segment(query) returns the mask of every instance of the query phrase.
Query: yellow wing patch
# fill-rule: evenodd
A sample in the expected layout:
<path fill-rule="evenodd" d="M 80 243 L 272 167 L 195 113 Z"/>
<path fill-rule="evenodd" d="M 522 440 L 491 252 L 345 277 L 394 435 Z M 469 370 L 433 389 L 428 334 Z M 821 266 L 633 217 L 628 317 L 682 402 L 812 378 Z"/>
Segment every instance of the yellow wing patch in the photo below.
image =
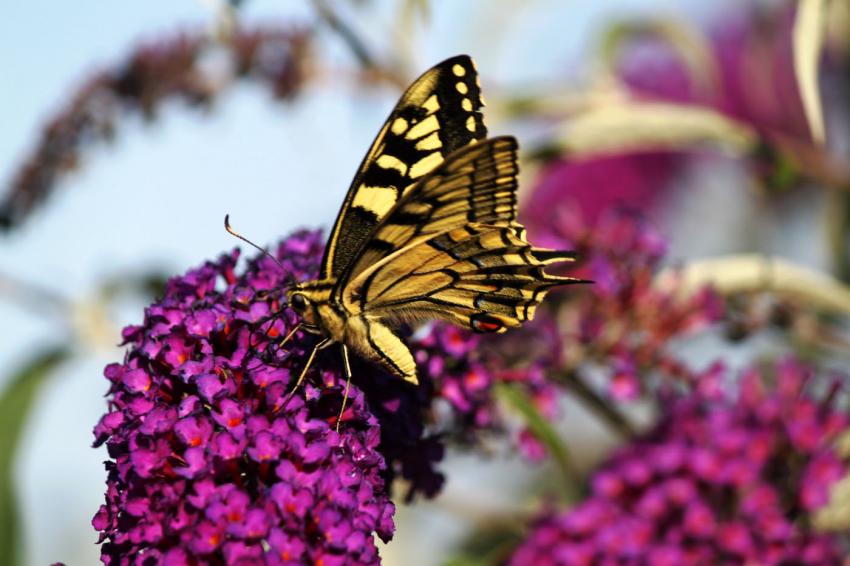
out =
<path fill-rule="evenodd" d="M 382 216 L 386 214 L 395 205 L 396 199 L 395 193 L 391 188 L 385 187 L 370 187 L 364 186 L 355 196 L 353 205 L 370 211 L 377 215 Z"/>
<path fill-rule="evenodd" d="M 400 135 L 404 134 L 407 130 L 409 126 L 408 122 L 403 118 L 396 118 L 392 123 L 391 129 L 392 133 L 396 135 Z"/>
<path fill-rule="evenodd" d="M 420 121 L 410 128 L 405 135 L 406 140 L 415 141 L 436 131 L 439 127 L 439 122 L 436 116 L 432 114 L 423 120 Z"/>
<path fill-rule="evenodd" d="M 401 338 L 391 329 L 380 321 L 363 317 L 352 317 L 349 321 L 347 327 L 349 334 L 351 347 L 363 357 L 386 368 L 392 374 L 414 384 L 418 383 L 416 375 L 416 365 L 412 354 Z"/>

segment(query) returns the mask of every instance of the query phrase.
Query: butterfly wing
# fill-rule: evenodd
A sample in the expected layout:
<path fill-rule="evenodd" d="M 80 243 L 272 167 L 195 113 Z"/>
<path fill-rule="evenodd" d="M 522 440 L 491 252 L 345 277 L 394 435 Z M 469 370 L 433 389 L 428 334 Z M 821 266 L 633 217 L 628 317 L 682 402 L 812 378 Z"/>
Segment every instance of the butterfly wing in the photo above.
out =
<path fill-rule="evenodd" d="M 321 279 L 338 278 L 343 274 L 375 228 L 417 180 L 430 172 L 454 151 L 486 136 L 486 130 L 480 110 L 483 105 L 474 64 L 468 56 L 462 55 L 448 59 L 425 72 L 404 93 L 380 131 L 360 166 L 332 229 L 321 267 Z"/>
<path fill-rule="evenodd" d="M 350 280 L 343 278 L 338 284 L 338 292 L 344 307 L 350 314 L 387 322 L 442 319 L 479 332 L 500 332 L 532 318 L 536 307 L 550 287 L 577 280 L 545 274 L 544 266 L 554 262 L 572 260 L 574 254 L 534 248 L 525 239 L 523 227 L 516 222 L 516 141 L 510 136 L 481 141 L 457 151 L 413 187 L 375 229 L 354 263 Z"/>
<path fill-rule="evenodd" d="M 381 321 L 362 314 L 350 317 L 347 323 L 348 344 L 360 355 L 366 359 L 384 367 L 392 374 L 406 381 L 417 384 L 416 363 L 411 352 L 397 331 Z"/>
<path fill-rule="evenodd" d="M 556 262 L 574 260 L 572 253 L 535 248 L 526 241 L 519 226 L 470 223 L 464 226 L 418 240 L 386 257 L 357 276 L 343 291 L 343 304 L 352 314 L 388 323 L 441 319 L 478 332 L 501 332 L 533 318 L 537 306 L 550 288 L 556 285 L 581 282 L 572 278 L 548 275 L 543 266 Z"/>
<path fill-rule="evenodd" d="M 356 275 L 392 253 L 411 244 L 415 240 L 473 223 L 497 225 L 515 225 L 516 214 L 517 164 L 517 143 L 513 137 L 496 137 L 466 146 L 450 156 L 432 172 L 415 185 L 374 230 L 347 272 Z"/>

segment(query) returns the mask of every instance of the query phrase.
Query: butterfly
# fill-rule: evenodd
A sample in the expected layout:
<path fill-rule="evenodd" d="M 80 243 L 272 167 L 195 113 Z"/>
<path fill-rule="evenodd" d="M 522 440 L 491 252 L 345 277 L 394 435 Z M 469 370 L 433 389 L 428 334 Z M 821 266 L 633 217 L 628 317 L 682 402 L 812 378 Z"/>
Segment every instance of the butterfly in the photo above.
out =
<path fill-rule="evenodd" d="M 483 104 L 476 68 L 470 56 L 461 55 L 443 61 L 421 75 L 404 92 L 361 163 L 337 217 L 326 246 L 318 279 L 297 283 L 286 291 L 287 303 L 302 318 L 285 338 L 284 343 L 301 329 L 320 336 L 287 399 L 298 389 L 318 351 L 334 344 L 340 345 L 347 380 L 343 411 L 351 377 L 349 349 L 407 382 L 418 384 L 414 357 L 398 330 L 402 325 L 429 320 L 442 320 L 476 332 L 499 333 L 530 320 L 548 290 L 555 285 L 577 283 L 577 279 L 546 274 L 543 266 L 574 259 L 574 253 L 535 248 L 525 240 L 525 229 L 517 221 L 517 140 L 509 136 L 488 138 L 481 111 Z"/>

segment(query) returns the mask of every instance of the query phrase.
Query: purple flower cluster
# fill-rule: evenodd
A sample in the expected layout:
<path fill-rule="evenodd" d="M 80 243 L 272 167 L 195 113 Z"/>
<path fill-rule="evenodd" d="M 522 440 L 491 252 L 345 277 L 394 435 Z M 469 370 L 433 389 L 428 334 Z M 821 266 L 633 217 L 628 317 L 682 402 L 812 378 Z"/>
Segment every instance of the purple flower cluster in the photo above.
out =
<path fill-rule="evenodd" d="M 768 188 L 788 188 L 802 186 L 802 180 L 810 176 L 828 185 L 847 177 L 821 153 L 821 148 L 813 141 L 794 71 L 793 26 L 796 10 L 795 3 L 778 3 L 770 7 L 749 3 L 742 3 L 733 10 L 725 10 L 720 21 L 711 26 L 705 40 L 705 63 L 698 66 L 688 64 L 690 55 L 662 34 L 636 33 L 621 47 L 615 71 L 630 92 L 637 97 L 711 108 L 749 127 L 762 139 L 758 152 L 747 160 L 753 171 Z M 845 74 L 841 55 L 825 58 L 820 70 L 826 83 L 843 83 Z M 827 97 L 824 102 L 826 115 L 841 114 L 842 110 Z"/>
<path fill-rule="evenodd" d="M 548 307 L 556 310 L 558 340 L 553 339 L 552 344 L 563 351 L 557 357 L 561 371 L 580 372 L 592 367 L 605 373 L 609 395 L 615 400 L 629 400 L 647 392 L 644 377 L 651 371 L 679 380 L 692 380 L 693 372 L 668 348 L 672 339 L 686 337 L 722 320 L 727 310 L 721 297 L 708 288 L 690 296 L 681 296 L 666 288 L 659 288 L 654 281 L 668 246 L 656 229 L 641 214 L 615 209 L 601 215 L 593 222 L 588 222 L 582 209 L 568 206 L 552 208 L 554 216 L 552 223 L 531 226 L 536 242 L 546 247 L 576 249 L 582 260 L 572 275 L 591 280 L 593 284 Z M 564 195 L 570 195 L 569 185 L 563 185 Z M 530 200 L 529 207 L 535 207 L 536 193 Z"/>
<path fill-rule="evenodd" d="M 546 377 L 544 369 L 552 362 L 551 353 L 558 351 L 557 334 L 546 314 L 541 309 L 536 319 L 520 329 L 512 330 L 509 336 L 478 335 L 448 324 L 436 324 L 421 338 L 415 342 L 415 355 L 420 373 L 433 388 L 433 397 L 441 401 L 450 410 L 439 413 L 447 417 L 440 428 L 453 434 L 454 439 L 463 443 L 474 443 L 478 432 L 499 429 L 501 421 L 494 398 L 494 387 L 498 384 L 519 384 L 542 415 L 550 419 L 557 416 L 557 386 Z M 533 460 L 543 456 L 540 446 L 528 431 L 521 430 L 518 439 L 518 447 Z"/>
<path fill-rule="evenodd" d="M 618 564 L 664 566 L 731 564 L 781 564 L 840 565 L 842 550 L 836 537 L 811 530 L 811 513 L 827 502 L 830 485 L 848 473 L 848 466 L 837 455 L 834 443 L 837 436 L 848 427 L 848 416 L 835 402 L 836 387 L 813 378 L 810 370 L 795 361 L 784 361 L 765 371 L 749 370 L 740 378 L 736 396 L 723 393 L 723 372 L 713 371 L 704 377 L 719 387 L 706 387 L 669 400 L 658 424 L 648 435 L 625 446 L 593 475 L 590 497 L 566 512 L 549 511 L 538 518 L 527 538 L 514 553 L 508 564 L 592 566 Z"/>
<path fill-rule="evenodd" d="M 106 500 L 92 522 L 101 535 L 103 563 L 116 565 L 251 564 L 371 564 L 379 562 L 373 534 L 386 541 L 392 537 L 394 505 L 389 499 L 387 478 L 391 475 L 382 448 L 382 428 L 378 418 L 366 405 L 363 392 L 354 384 L 341 428 L 334 430 L 344 382 L 337 363 L 318 366 L 305 387 L 287 405 L 283 402 L 314 338 L 299 335 L 282 350 L 277 345 L 294 323 L 289 312 L 280 312 L 281 292 L 287 273 L 299 278 L 314 275 L 321 252 L 321 235 L 307 232 L 286 239 L 277 250 L 285 269 L 262 257 L 249 263 L 244 273 L 236 274 L 237 252 L 169 281 L 163 298 L 147 309 L 143 325 L 125 328 L 124 337 L 130 348 L 123 363 L 109 365 L 104 372 L 110 383 L 109 410 L 95 428 L 96 445 L 106 444 L 109 454 Z"/>

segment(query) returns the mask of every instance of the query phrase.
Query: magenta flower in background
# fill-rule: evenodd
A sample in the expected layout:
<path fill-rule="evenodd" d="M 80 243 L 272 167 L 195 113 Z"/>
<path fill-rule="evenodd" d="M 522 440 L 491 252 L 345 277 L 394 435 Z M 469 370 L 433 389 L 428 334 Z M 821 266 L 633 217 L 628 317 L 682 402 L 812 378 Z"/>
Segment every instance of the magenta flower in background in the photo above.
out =
<path fill-rule="evenodd" d="M 530 396 L 547 399 L 554 395 L 554 386 L 546 379 L 542 369 L 549 359 L 537 357 L 555 351 L 547 341 L 552 335 L 546 333 L 540 321 L 546 317 L 545 313 L 538 313 L 537 320 L 527 323 L 524 328 L 513 330 L 509 336 L 487 336 L 477 335 L 450 325 L 437 324 L 416 343 L 416 357 L 422 372 L 434 385 L 437 397 L 447 402 L 461 434 L 491 428 L 499 423 L 500 418 L 492 400 L 492 387 L 498 383 L 520 383 Z M 508 369 L 510 360 L 514 357 L 513 348 L 517 345 L 526 345 L 529 337 L 538 342 L 538 348 L 533 351 L 526 350 L 517 358 L 523 362 L 520 367 Z"/>
<path fill-rule="evenodd" d="M 810 522 L 812 512 L 827 503 L 829 486 L 848 473 L 848 465 L 836 455 L 834 441 L 848 426 L 848 414 L 834 403 L 835 384 L 814 378 L 809 368 L 789 359 L 765 371 L 749 370 L 741 377 L 736 395 L 716 393 L 722 388 L 703 388 L 667 400 L 659 421 L 648 434 L 621 449 L 593 475 L 589 497 L 568 511 L 545 511 L 534 523 L 525 541 L 515 550 L 508 564 L 588 566 L 614 564 L 669 566 L 728 564 L 779 564 L 840 565 L 843 552 L 838 537 L 813 531 Z M 723 372 L 713 370 L 704 377 L 713 382 L 724 379 Z"/>
<path fill-rule="evenodd" d="M 793 10 L 761 10 L 745 7 L 735 12 L 727 12 L 707 35 L 711 67 L 700 69 L 706 76 L 696 77 L 686 65 L 684 56 L 662 38 L 637 32 L 620 51 L 614 71 L 630 92 L 638 98 L 710 107 L 748 125 L 770 142 L 788 139 L 808 144 L 810 135 L 794 73 L 791 32 L 793 19 Z M 614 208 L 638 212 L 652 218 L 669 196 L 679 171 L 693 153 L 648 151 L 632 153 L 556 159 L 542 167 L 532 191 L 532 197 L 523 209 L 524 220 L 528 225 L 544 226 L 560 223 L 558 217 L 566 208 L 581 212 L 574 220 L 592 226 L 608 211 Z M 775 163 L 759 163 L 758 173 L 773 176 Z"/>
<path fill-rule="evenodd" d="M 123 331 L 129 350 L 123 363 L 109 365 L 104 372 L 110 382 L 109 411 L 95 428 L 96 446 L 105 443 L 109 453 L 106 500 L 92 521 L 100 536 L 104 564 L 283 564 L 307 562 L 325 564 L 371 564 L 379 561 L 372 534 L 386 541 L 392 538 L 394 505 L 389 499 L 388 482 L 392 475 L 382 449 L 381 421 L 367 406 L 362 391 L 354 384 L 339 434 L 334 429 L 343 383 L 335 364 L 319 365 L 322 387 L 314 379 L 284 407 L 282 402 L 304 360 L 309 338 L 297 338 L 282 351 L 276 345 L 294 321 L 278 311 L 286 274 L 266 257 L 250 262 L 242 274 L 236 274 L 236 252 L 171 280 L 162 299 L 147 309 L 144 324 Z M 306 231 L 284 241 L 277 250 L 289 274 L 299 278 L 314 274 L 321 251 L 321 235 Z"/>
<path fill-rule="evenodd" d="M 534 235 L 534 227 L 547 227 L 561 222 L 564 214 L 572 214 L 573 230 L 591 229 L 604 214 L 616 209 L 648 213 L 663 202 L 676 171 L 677 165 L 681 160 L 671 153 L 653 152 L 649 153 L 600 156 L 577 159 L 556 160 L 545 165 L 538 175 L 531 197 L 522 210 L 523 221 Z"/>
<path fill-rule="evenodd" d="M 545 310 L 540 309 L 532 321 L 506 335 L 494 336 L 483 336 L 446 324 L 436 324 L 422 337 L 413 344 L 421 379 L 434 388 L 433 397 L 449 410 L 439 411 L 441 404 L 435 404 L 437 425 L 445 434 L 461 444 L 474 445 L 482 432 L 496 432 L 502 429 L 503 417 L 494 396 L 497 384 L 518 385 L 543 416 L 552 419 L 559 415 L 557 408 L 559 389 L 548 377 L 545 370 L 553 361 L 551 356 L 559 351 L 557 331 L 548 319 Z M 523 454 L 533 460 L 541 459 L 545 455 L 535 438 L 527 430 L 520 430 L 514 441 Z"/>
<path fill-rule="evenodd" d="M 793 24 L 798 3 L 786 2 L 776 6 L 746 3 L 724 12 L 722 17 L 707 28 L 705 45 L 695 50 L 709 56 L 702 64 L 689 66 L 685 63 L 693 54 L 677 52 L 677 47 L 660 37 L 649 34 L 635 34 L 620 51 L 614 70 L 632 95 L 643 99 L 704 107 L 716 110 L 752 130 L 759 138 L 759 147 L 745 160 L 752 172 L 766 187 L 783 189 L 804 186 L 803 180 L 812 179 L 821 184 L 845 186 L 847 176 L 843 161 L 832 156 L 829 150 L 813 140 L 794 71 Z M 842 55 L 836 57 L 825 56 L 821 69 L 824 88 L 823 104 L 831 139 L 840 144 L 844 134 L 840 125 L 846 109 L 839 103 L 846 75 Z"/>
<path fill-rule="evenodd" d="M 682 55 L 675 52 L 674 47 L 660 39 L 647 35 L 636 37 L 622 53 L 617 68 L 620 77 L 632 91 L 639 96 L 673 102 L 709 106 L 750 125 L 763 134 L 780 134 L 803 140 L 811 139 L 794 72 L 792 33 L 794 12 L 790 2 L 787 9 L 764 10 L 743 4 L 737 11 L 724 11 L 723 19 L 715 23 L 707 34 L 714 68 L 702 69 L 706 75 L 701 79 L 692 75 L 692 71 L 686 68 Z"/>

